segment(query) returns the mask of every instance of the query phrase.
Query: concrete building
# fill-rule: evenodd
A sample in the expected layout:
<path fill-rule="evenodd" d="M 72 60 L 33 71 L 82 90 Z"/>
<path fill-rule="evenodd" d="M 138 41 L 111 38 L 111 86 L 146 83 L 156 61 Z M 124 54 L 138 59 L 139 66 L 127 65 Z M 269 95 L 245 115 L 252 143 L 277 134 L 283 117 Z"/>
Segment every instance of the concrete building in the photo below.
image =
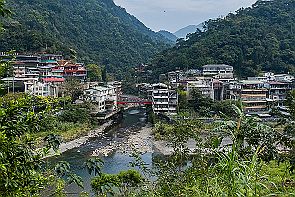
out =
<path fill-rule="evenodd" d="M 40 57 L 36 56 L 30 56 L 22 55 L 18 55 L 12 62 L 13 69 L 13 73 L 14 77 L 19 78 L 37 78 L 39 77 L 39 73 L 38 66 L 40 62 Z"/>
<path fill-rule="evenodd" d="M 37 82 L 32 85 L 26 84 L 24 85 L 28 88 L 26 88 L 26 93 L 27 93 L 38 96 L 45 96 L 58 97 L 59 95 L 59 86 L 51 82 Z"/>
<path fill-rule="evenodd" d="M 176 82 L 183 78 L 184 74 L 182 70 L 176 70 L 178 71 L 174 71 L 168 72 L 167 76 L 168 74 L 168 81 L 176 81 Z"/>
<path fill-rule="evenodd" d="M 281 82 L 285 82 L 292 83 L 294 80 L 294 76 L 293 76 L 289 74 L 275 74 L 274 76 L 275 80 Z"/>
<path fill-rule="evenodd" d="M 90 87 L 84 91 L 83 99 L 87 101 L 91 101 L 92 103 L 96 104 L 96 112 L 99 113 L 109 112 L 117 110 L 117 96 L 116 87 L 108 85 L 109 86 L 94 86 Z"/>
<path fill-rule="evenodd" d="M 203 66 L 203 75 L 206 76 L 212 77 L 216 79 L 233 79 L 233 71 L 234 71 L 232 66 L 227 65 L 223 64 L 215 64 L 213 65 L 207 65 Z"/>
<path fill-rule="evenodd" d="M 58 66 L 54 67 L 54 73 L 60 72 L 62 73 L 61 75 L 65 78 L 72 77 L 82 80 L 80 81 L 85 81 L 87 76 L 87 71 L 85 67 L 84 68 L 84 64 L 80 63 L 72 63 L 71 61 L 65 60 L 59 60 L 58 62 Z"/>
<path fill-rule="evenodd" d="M 153 84 L 152 86 L 152 90 L 149 91 L 149 95 L 151 100 L 152 100 L 152 106 L 154 113 L 159 114 L 166 114 L 170 115 L 177 114 L 178 95 L 176 91 L 171 89 L 166 85 L 161 83 L 157 84 Z"/>
<path fill-rule="evenodd" d="M 230 81 L 232 82 L 225 83 L 224 86 L 224 100 L 234 100 L 236 101 L 240 99 L 241 84 L 237 81 Z"/>
<path fill-rule="evenodd" d="M 272 102 L 273 104 L 273 106 L 284 106 L 284 103 L 286 99 L 287 93 L 292 90 L 291 85 L 292 87 L 291 83 L 282 82 L 276 81 L 271 81 L 267 83 L 266 82 L 266 87 L 268 90 L 268 96 L 269 102 Z"/>
<path fill-rule="evenodd" d="M 116 88 L 116 93 L 118 98 L 123 94 L 122 89 L 122 82 L 118 81 L 113 81 L 106 83 L 110 86 L 114 86 L 112 87 Z"/>
<path fill-rule="evenodd" d="M 251 80 L 242 80 L 241 83 L 240 97 L 243 104 L 245 113 L 249 113 L 249 114 L 253 113 L 266 112 L 268 109 L 268 101 L 267 97 L 268 89 L 266 88 L 265 87 L 264 83 L 258 80 L 255 81 Z"/>
<path fill-rule="evenodd" d="M 207 80 L 204 78 L 199 78 L 193 81 L 187 81 L 186 84 L 186 90 L 188 93 L 189 94 L 194 90 L 200 91 L 199 92 L 203 95 L 209 97 L 213 99 L 214 95 L 213 95 L 214 93 L 212 85 L 212 80 Z"/>

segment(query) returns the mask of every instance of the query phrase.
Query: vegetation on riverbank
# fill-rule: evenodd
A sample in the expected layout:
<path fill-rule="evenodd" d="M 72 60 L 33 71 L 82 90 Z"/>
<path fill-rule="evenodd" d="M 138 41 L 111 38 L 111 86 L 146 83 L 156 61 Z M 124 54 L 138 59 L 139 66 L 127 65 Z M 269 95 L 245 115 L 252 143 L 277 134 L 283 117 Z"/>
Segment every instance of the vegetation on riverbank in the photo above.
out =
<path fill-rule="evenodd" d="M 291 120 L 283 125 L 286 129 L 281 133 L 252 117 L 246 117 L 238 107 L 232 106 L 234 115 L 230 118 L 220 122 L 207 125 L 198 120 L 182 118 L 170 123 L 161 125 L 157 129 L 164 138 L 173 149 L 173 154 L 164 159 L 154 160 L 154 168 L 150 170 L 137 153 L 133 155 L 135 159 L 132 165 L 140 168 L 142 175 L 135 171 L 122 172 L 117 175 L 102 174 L 100 160 L 94 159 L 87 161 L 86 165 L 90 174 L 97 175 L 92 181 L 93 188 L 98 196 L 114 195 L 121 196 L 218 196 L 261 196 L 269 195 L 286 196 L 294 195 L 294 140 L 291 136 L 288 124 L 292 124 Z M 74 182 L 83 187 L 82 179 L 72 173 L 69 164 L 60 161 L 54 169 L 43 169 L 41 164 L 43 163 L 42 158 L 50 148 L 57 149 L 60 142 L 54 134 L 46 137 L 46 147 L 35 156 L 34 141 L 28 134 L 38 133 L 52 127 L 52 116 L 59 117 L 58 121 L 65 121 L 59 111 L 59 105 L 65 106 L 66 102 L 50 98 L 43 98 L 14 94 L 1 98 L 1 122 L 5 124 L 1 131 L 1 149 L 3 153 L 0 157 L 2 165 L 0 172 L 6 179 L 1 179 L 1 195 L 12 196 L 38 195 L 43 192 L 51 193 L 56 190 L 55 197 L 65 194 L 64 187 L 69 183 Z M 83 118 L 75 119 L 78 111 L 80 116 L 84 117 L 79 108 L 66 112 L 66 118 L 72 122 L 82 122 Z M 192 153 L 186 144 L 189 139 L 195 139 L 196 147 Z M 221 144 L 223 140 L 229 137 L 232 142 L 228 145 Z M 202 136 L 202 128 L 207 128 L 207 137 Z M 290 106 L 294 104 L 295 100 L 288 97 Z M 32 181 L 38 184 L 38 188 L 31 186 Z M 64 106 L 63 111 L 71 110 Z M 294 116 L 290 115 L 289 119 L 294 120 Z M 47 190 L 50 186 L 55 189 Z M 24 190 L 15 189 L 20 187 Z M 26 183 L 21 181 L 27 179 Z M 14 173 L 17 168 L 18 173 Z"/>
<path fill-rule="evenodd" d="M 234 112 L 232 116 L 218 123 L 214 123 L 207 125 L 198 120 L 184 119 L 178 119 L 172 123 L 157 123 L 155 129 L 161 140 L 166 140 L 173 149 L 173 154 L 164 159 L 154 160 L 154 169 L 147 168 L 139 155 L 135 155 L 135 164 L 140 168 L 142 173 L 147 177 L 146 181 L 137 185 L 126 195 L 118 191 L 110 191 L 97 195 L 100 196 L 112 195 L 125 196 L 218 196 L 295 196 L 295 165 L 294 158 L 295 142 L 293 136 L 295 132 L 290 132 L 289 128 L 295 118 L 293 114 L 288 117 L 289 122 L 281 125 L 279 130 L 264 124 L 258 118 L 245 116 L 242 110 L 238 107 L 233 105 L 230 109 Z M 196 147 L 194 151 L 188 148 L 186 144 L 189 139 L 195 139 Z M 288 102 L 290 103 L 289 107 L 295 103 L 295 99 L 288 96 Z M 207 136 L 202 136 L 202 128 L 208 129 Z M 156 181 L 149 181 L 149 177 L 156 177 Z M 221 143 L 227 138 L 231 139 L 226 143 Z M 108 184 L 107 180 L 100 184 Z"/>

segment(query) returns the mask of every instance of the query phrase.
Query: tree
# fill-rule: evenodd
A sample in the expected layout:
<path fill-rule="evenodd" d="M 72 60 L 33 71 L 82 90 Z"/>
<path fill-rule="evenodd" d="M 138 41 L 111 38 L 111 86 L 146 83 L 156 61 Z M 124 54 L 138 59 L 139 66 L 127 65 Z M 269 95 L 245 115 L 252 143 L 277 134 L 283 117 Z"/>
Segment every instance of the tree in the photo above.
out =
<path fill-rule="evenodd" d="M 202 94 L 200 91 L 196 90 L 192 90 L 192 92 L 190 92 L 189 104 L 195 111 L 197 113 L 201 116 L 205 116 L 206 117 L 210 116 L 210 111 L 212 110 L 213 100 L 210 98 L 206 96 L 202 95 Z"/>
<path fill-rule="evenodd" d="M 38 98 L 21 94 L 15 94 L 13 95 L 7 95 L 0 98 L 0 152 L 1 150 L 0 159 L 0 196 L 30 196 L 36 194 L 41 190 L 44 189 L 53 177 L 52 173 L 46 175 L 46 170 L 42 168 L 43 158 L 48 150 L 51 146 L 46 147 L 37 151 L 33 140 L 26 134 L 43 131 L 41 122 L 56 104 L 56 101 L 52 100 L 48 100 L 45 98 Z"/>
<path fill-rule="evenodd" d="M 196 69 L 206 64 L 228 64 L 234 66 L 235 72 L 240 77 L 254 76 L 259 74 L 261 71 L 270 72 L 270 71 L 279 73 L 286 72 L 295 73 L 294 65 L 295 55 L 295 48 L 293 43 L 294 37 L 294 21 L 295 5 L 293 0 L 278 0 L 274 1 L 259 1 L 249 8 L 239 10 L 234 14 L 230 14 L 225 17 L 209 20 L 205 23 L 206 27 L 204 32 L 198 31 L 189 35 L 187 39 L 178 41 L 175 47 L 165 50 L 153 58 L 151 68 L 154 72 L 154 78 L 160 74 L 175 70 L 178 67 L 183 70 L 190 68 Z M 184 56 L 186 61 L 183 61 Z"/>
<path fill-rule="evenodd" d="M 106 83 L 108 80 L 107 72 L 107 68 L 105 65 L 102 70 L 102 81 Z"/>
<path fill-rule="evenodd" d="M 4 0 L 0 0 L 0 14 L 3 18 L 4 17 L 11 15 L 11 11 L 10 10 L 6 8 L 6 1 Z"/>
<path fill-rule="evenodd" d="M 113 2 L 108 0 L 94 0 L 90 2 L 75 1 L 75 4 L 71 1 L 56 0 L 53 5 L 52 0 L 43 0 L 36 3 L 36 0 L 6 0 L 9 7 L 13 9 L 14 13 L 11 20 L 4 20 L 5 30 L 0 35 L 0 45 L 1 51 L 8 51 L 13 49 L 19 52 L 33 53 L 43 51 L 51 53 L 58 53 L 62 52 L 64 56 L 70 59 L 88 64 L 93 62 L 108 66 L 108 72 L 113 73 L 122 80 L 129 69 L 141 63 L 146 61 L 155 54 L 169 46 L 169 41 L 159 34 L 153 32 L 124 10 Z"/>
<path fill-rule="evenodd" d="M 67 78 L 65 82 L 64 82 L 62 87 L 63 93 L 65 96 L 69 96 L 72 100 L 73 102 L 77 100 L 83 93 L 83 87 L 81 83 L 78 79 L 71 77 L 73 78 Z"/>
<path fill-rule="evenodd" d="M 110 194 L 114 195 L 115 194 L 121 196 L 128 196 L 128 193 L 131 193 L 131 189 L 134 188 L 138 187 L 139 185 L 143 183 L 144 179 L 140 173 L 138 171 L 134 170 L 129 170 L 125 171 L 121 171 L 120 173 L 116 174 L 111 174 L 101 173 L 96 177 L 91 180 L 91 186 L 94 191 L 97 195 L 105 195 Z M 116 194 L 116 189 L 119 189 L 119 193 L 117 192 Z"/>
<path fill-rule="evenodd" d="M 88 77 L 91 82 L 96 81 L 102 81 L 102 71 L 101 67 L 95 64 L 89 64 L 86 66 L 87 72 Z"/>

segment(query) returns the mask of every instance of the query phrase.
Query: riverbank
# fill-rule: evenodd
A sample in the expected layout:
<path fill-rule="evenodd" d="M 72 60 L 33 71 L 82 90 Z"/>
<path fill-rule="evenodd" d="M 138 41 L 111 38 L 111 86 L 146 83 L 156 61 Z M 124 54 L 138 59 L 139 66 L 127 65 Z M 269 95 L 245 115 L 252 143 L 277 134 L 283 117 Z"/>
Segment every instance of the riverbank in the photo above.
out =
<path fill-rule="evenodd" d="M 61 154 L 69 150 L 76 148 L 78 148 L 86 143 L 89 139 L 97 137 L 102 136 L 105 130 L 113 124 L 113 121 L 111 120 L 97 128 L 92 130 L 86 135 L 70 141 L 61 143 L 60 147 L 59 145 L 59 150 L 57 153 L 52 150 L 50 152 L 48 156 L 49 157 L 53 156 L 57 154 Z"/>

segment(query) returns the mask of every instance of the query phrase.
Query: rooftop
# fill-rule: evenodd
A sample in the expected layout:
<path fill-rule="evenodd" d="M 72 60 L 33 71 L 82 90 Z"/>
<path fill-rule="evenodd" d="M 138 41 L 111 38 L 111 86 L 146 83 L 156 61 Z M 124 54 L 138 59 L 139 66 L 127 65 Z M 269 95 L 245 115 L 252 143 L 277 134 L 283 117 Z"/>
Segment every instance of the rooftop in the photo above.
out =
<path fill-rule="evenodd" d="M 63 78 L 43 78 L 43 80 L 42 78 L 43 82 L 63 82 L 66 80 Z"/>
<path fill-rule="evenodd" d="M 250 84 L 248 85 L 253 84 L 263 84 L 263 82 L 259 80 L 243 80 L 239 82 L 243 83 L 241 84 Z"/>
<path fill-rule="evenodd" d="M 169 87 L 165 84 L 161 83 L 159 83 L 151 85 L 154 87 L 158 87 L 166 89 Z"/>
<path fill-rule="evenodd" d="M 222 68 L 234 68 L 232 66 L 224 64 L 211 64 L 209 65 L 204 65 L 203 68 L 217 68 L 215 67 Z"/>
<path fill-rule="evenodd" d="M 271 85 L 288 85 L 288 83 L 281 82 L 277 81 L 269 81 L 271 82 L 267 82 Z"/>

